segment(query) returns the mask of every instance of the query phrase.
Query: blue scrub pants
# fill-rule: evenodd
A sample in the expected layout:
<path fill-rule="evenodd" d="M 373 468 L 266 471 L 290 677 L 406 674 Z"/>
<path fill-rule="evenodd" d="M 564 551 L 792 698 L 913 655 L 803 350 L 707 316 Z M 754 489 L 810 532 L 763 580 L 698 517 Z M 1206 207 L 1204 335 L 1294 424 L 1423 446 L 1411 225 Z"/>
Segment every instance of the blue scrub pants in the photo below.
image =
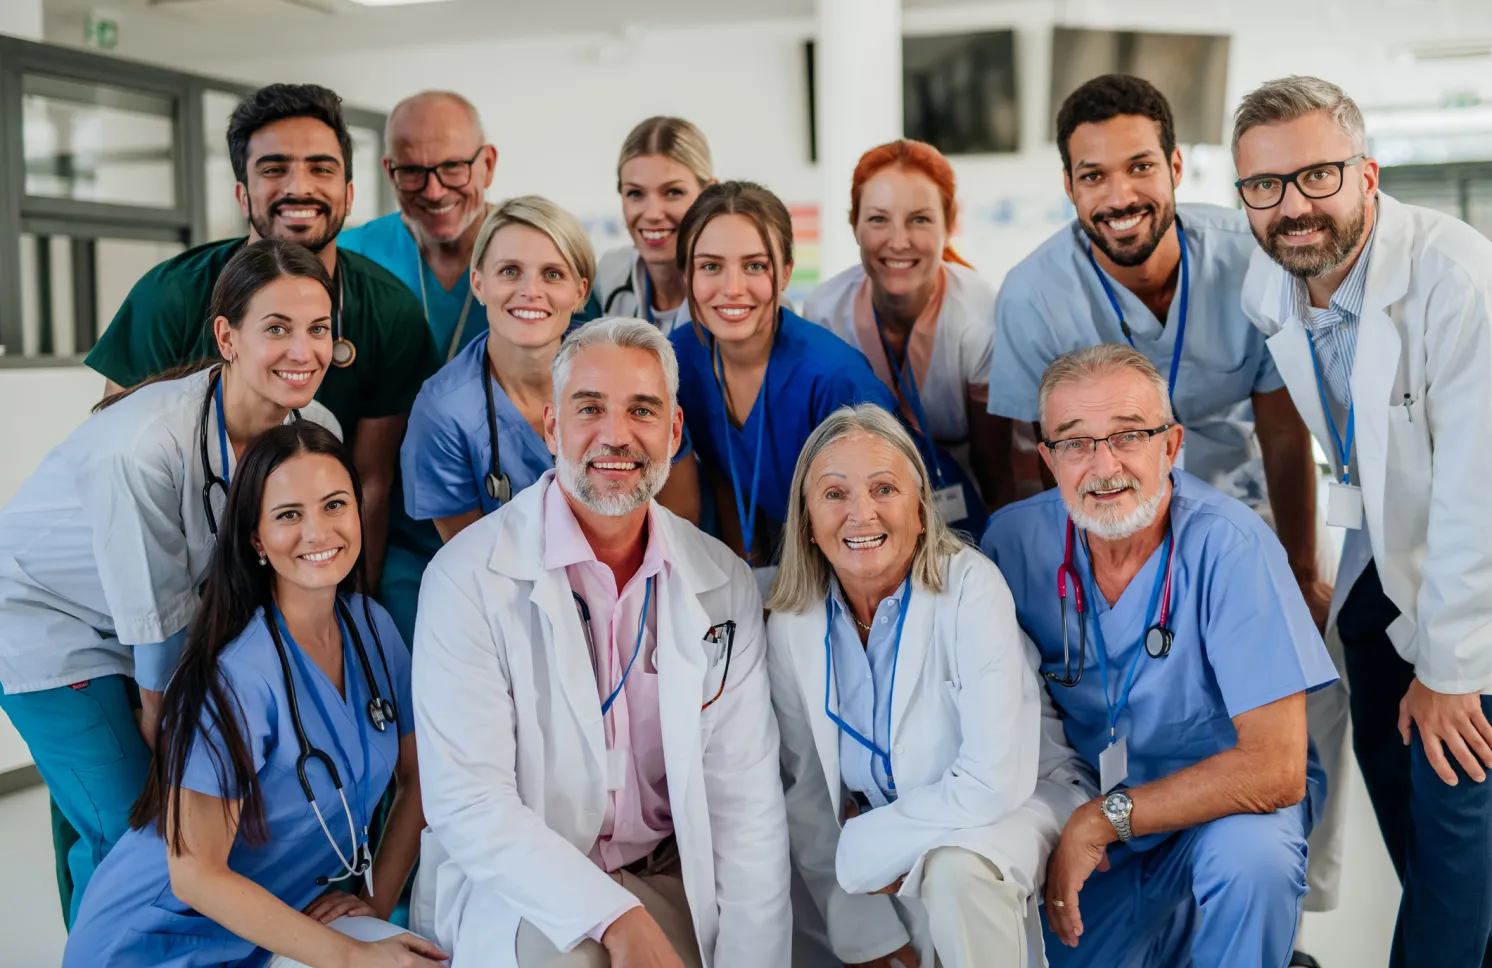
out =
<path fill-rule="evenodd" d="M 389 613 L 407 646 L 412 648 L 420 585 L 424 570 L 430 560 L 428 556 L 395 544 L 391 541 L 387 548 L 377 599 Z"/>
<path fill-rule="evenodd" d="M 1051 968 L 1181 968 L 1285 968 L 1290 961 L 1297 924 L 1306 890 L 1308 801 L 1273 813 L 1233 815 L 1168 836 L 1146 851 L 1127 845 L 1109 845 L 1110 871 L 1096 871 L 1080 890 L 1079 901 L 1084 932 L 1076 949 L 1065 946 L 1043 920 L 1046 954 Z"/>
<path fill-rule="evenodd" d="M 1474 968 L 1492 963 L 1492 781 L 1480 784 L 1471 781 L 1454 759 L 1449 759 L 1460 780 L 1454 788 L 1444 783 L 1430 766 L 1417 730 L 1413 730 L 1411 746 L 1404 746 L 1397 728 L 1399 705 L 1414 676 L 1413 667 L 1398 654 L 1385 632 L 1399 611 L 1383 593 L 1375 565 L 1370 564 L 1354 585 L 1339 614 L 1338 625 L 1347 670 L 1355 752 L 1388 852 L 1404 888 L 1389 963 L 1391 968 Z M 1492 719 L 1492 696 L 1481 697 L 1483 712 Z"/>
<path fill-rule="evenodd" d="M 76 916 L 89 878 L 108 852 L 128 828 L 128 815 L 145 785 L 151 755 L 139 731 L 130 695 L 132 683 L 124 676 L 114 675 L 92 680 L 81 688 L 64 687 L 13 695 L 0 695 L 0 706 L 25 741 L 58 810 L 78 836 L 67 852 L 67 864 L 72 883 L 71 897 L 63 897 L 64 916 L 69 927 Z"/>

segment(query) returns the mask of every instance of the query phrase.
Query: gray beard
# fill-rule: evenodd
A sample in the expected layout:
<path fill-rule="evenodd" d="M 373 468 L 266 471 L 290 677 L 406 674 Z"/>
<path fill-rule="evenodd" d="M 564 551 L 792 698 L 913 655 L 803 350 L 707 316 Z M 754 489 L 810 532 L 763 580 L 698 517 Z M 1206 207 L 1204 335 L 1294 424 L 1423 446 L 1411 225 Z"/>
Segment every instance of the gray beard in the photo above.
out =
<path fill-rule="evenodd" d="M 600 516 L 617 517 L 629 514 L 651 501 L 666 483 L 671 467 L 668 462 L 655 461 L 645 455 L 629 452 L 625 457 L 643 460 L 642 480 L 629 491 L 618 493 L 602 493 L 596 489 L 585 470 L 592 460 L 608 456 L 623 456 L 605 448 L 593 450 L 577 461 L 568 459 L 557 433 L 556 475 L 565 491 L 586 508 Z"/>

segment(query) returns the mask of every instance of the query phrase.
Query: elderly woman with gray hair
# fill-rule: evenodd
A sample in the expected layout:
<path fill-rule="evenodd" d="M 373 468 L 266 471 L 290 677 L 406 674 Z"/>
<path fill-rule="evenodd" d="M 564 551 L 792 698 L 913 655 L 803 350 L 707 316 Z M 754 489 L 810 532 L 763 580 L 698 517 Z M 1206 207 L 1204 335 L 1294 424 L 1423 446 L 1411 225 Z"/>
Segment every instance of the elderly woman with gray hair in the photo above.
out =
<path fill-rule="evenodd" d="M 873 404 L 838 409 L 815 430 L 798 458 L 790 492 L 781 566 L 769 604 L 768 666 L 779 727 L 793 860 L 826 922 L 834 955 L 851 966 L 949 966 L 1041 964 L 1041 934 L 1035 911 L 1041 875 L 1068 814 L 1091 795 L 1092 781 L 1066 744 L 1036 670 L 1036 656 L 1018 626 L 1011 594 L 994 563 L 958 538 L 935 513 L 928 473 L 909 435 L 890 413 Z"/>

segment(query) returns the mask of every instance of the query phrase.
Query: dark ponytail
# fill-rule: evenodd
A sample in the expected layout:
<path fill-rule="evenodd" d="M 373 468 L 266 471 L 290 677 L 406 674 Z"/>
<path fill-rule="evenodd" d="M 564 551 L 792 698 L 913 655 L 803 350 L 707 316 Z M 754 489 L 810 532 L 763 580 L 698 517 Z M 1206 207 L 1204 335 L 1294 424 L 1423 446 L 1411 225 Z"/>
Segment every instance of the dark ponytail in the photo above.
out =
<path fill-rule="evenodd" d="M 187 760 L 200 736 L 213 765 L 225 805 L 235 798 L 243 802 L 238 826 L 249 844 L 262 844 L 269 838 L 265 810 L 251 750 L 243 731 L 242 705 L 218 667 L 220 654 L 244 632 L 261 607 L 268 612 L 273 600 L 274 569 L 260 565 L 251 538 L 258 527 L 266 479 L 285 462 L 302 454 L 324 454 L 338 459 L 350 477 L 361 523 L 362 495 L 359 477 L 347 448 L 330 431 L 311 421 L 297 421 L 268 430 L 248 445 L 232 479 L 218 541 L 211 560 L 199 610 L 190 627 L 183 656 L 165 692 L 156 746 L 144 791 L 129 819 L 136 830 L 154 823 L 173 852 L 182 852 L 180 801 Z M 364 557 L 361 553 L 338 591 L 345 595 L 366 588 Z M 373 628 L 365 597 L 364 615 Z"/>

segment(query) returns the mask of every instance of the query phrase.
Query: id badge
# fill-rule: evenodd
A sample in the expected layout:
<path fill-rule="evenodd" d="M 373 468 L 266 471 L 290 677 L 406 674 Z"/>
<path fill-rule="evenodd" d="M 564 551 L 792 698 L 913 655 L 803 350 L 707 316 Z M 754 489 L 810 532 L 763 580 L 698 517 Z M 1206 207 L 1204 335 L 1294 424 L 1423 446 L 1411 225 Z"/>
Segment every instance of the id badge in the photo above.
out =
<path fill-rule="evenodd" d="M 1327 525 L 1355 530 L 1361 529 L 1363 520 L 1363 501 L 1361 489 L 1357 486 L 1333 481 L 1328 481 Z"/>
<path fill-rule="evenodd" d="M 935 507 L 944 522 L 951 524 L 962 520 L 968 516 L 967 508 L 962 486 L 954 485 L 936 489 L 933 494 Z"/>
<path fill-rule="evenodd" d="M 606 758 L 607 764 L 607 792 L 615 792 L 624 788 L 627 768 L 627 749 L 608 749 Z"/>
<path fill-rule="evenodd" d="M 1100 770 L 1101 794 L 1106 794 L 1127 779 L 1127 738 L 1121 737 L 1100 753 Z"/>

